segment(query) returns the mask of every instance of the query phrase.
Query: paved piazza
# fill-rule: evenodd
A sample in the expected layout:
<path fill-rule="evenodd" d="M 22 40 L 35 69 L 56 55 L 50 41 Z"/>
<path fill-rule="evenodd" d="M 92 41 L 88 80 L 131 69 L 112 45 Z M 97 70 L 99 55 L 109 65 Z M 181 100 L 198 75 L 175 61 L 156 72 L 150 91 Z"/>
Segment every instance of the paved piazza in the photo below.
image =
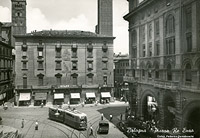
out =
<path fill-rule="evenodd" d="M 121 103 L 112 103 L 114 104 L 102 105 L 87 105 L 84 107 L 79 106 L 75 106 L 77 110 L 81 111 L 87 114 L 88 120 L 88 128 L 92 125 L 94 130 L 94 136 L 89 136 L 89 129 L 85 130 L 86 131 L 79 131 L 61 123 L 53 121 L 48 119 L 48 107 L 41 108 L 39 107 L 11 107 L 10 106 L 8 110 L 4 110 L 1 106 L 0 111 L 0 116 L 2 117 L 3 121 L 2 120 L 2 125 L 9 126 L 18 129 L 23 138 L 127 138 L 124 134 L 117 129 L 111 122 L 109 125 L 109 132 L 110 133 L 101 135 L 97 134 L 98 124 L 99 121 L 101 117 L 100 113 L 97 110 L 104 108 L 111 107 L 123 106 L 127 106 L 127 104 Z M 37 120 L 39 124 L 39 130 L 35 130 L 35 121 Z M 24 128 L 21 128 L 22 117 L 25 121 L 24 122 Z M 118 111 L 121 112 L 123 111 Z"/>

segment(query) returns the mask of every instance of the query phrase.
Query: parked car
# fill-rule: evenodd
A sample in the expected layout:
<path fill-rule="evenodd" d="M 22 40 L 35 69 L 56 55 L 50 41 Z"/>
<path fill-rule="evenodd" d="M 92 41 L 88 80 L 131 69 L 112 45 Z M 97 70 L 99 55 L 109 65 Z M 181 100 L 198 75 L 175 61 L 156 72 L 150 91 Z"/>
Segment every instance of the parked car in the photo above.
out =
<path fill-rule="evenodd" d="M 109 122 L 104 120 L 101 120 L 99 123 L 98 131 L 97 131 L 99 134 L 102 133 L 108 134 L 109 130 Z"/>

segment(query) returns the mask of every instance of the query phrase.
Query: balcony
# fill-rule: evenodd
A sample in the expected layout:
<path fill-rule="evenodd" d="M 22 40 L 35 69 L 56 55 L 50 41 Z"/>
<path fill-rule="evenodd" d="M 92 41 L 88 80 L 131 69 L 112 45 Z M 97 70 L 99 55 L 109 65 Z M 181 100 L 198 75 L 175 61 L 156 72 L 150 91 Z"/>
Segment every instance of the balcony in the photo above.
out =
<path fill-rule="evenodd" d="M 16 89 L 32 89 L 32 85 L 18 85 L 17 84 Z"/>
<path fill-rule="evenodd" d="M 180 88 L 180 82 L 169 81 L 161 80 L 155 80 L 154 83 L 154 87 L 168 89 L 176 89 Z"/>
<path fill-rule="evenodd" d="M 125 75 L 124 77 L 123 75 L 123 81 L 126 82 L 133 83 L 137 82 L 138 79 L 136 77 L 130 76 Z"/>

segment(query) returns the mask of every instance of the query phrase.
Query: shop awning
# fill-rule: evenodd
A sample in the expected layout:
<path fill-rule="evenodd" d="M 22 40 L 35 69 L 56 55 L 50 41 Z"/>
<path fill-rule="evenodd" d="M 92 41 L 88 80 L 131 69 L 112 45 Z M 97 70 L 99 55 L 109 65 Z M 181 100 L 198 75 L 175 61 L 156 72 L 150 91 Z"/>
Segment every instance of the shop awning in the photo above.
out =
<path fill-rule="evenodd" d="M 35 93 L 35 100 L 46 100 L 47 96 L 47 93 Z"/>
<path fill-rule="evenodd" d="M 0 93 L 0 100 L 2 100 L 6 97 L 6 93 L 2 93 L 1 95 Z"/>
<path fill-rule="evenodd" d="M 64 93 L 55 93 L 54 95 L 54 99 L 64 99 Z"/>
<path fill-rule="evenodd" d="M 104 98 L 110 98 L 111 96 L 110 92 L 101 92 L 101 97 Z"/>
<path fill-rule="evenodd" d="M 70 93 L 71 99 L 79 99 L 80 97 L 80 93 Z"/>
<path fill-rule="evenodd" d="M 31 99 L 30 95 L 31 97 L 30 93 L 20 93 L 19 100 L 20 101 L 29 101 Z"/>
<path fill-rule="evenodd" d="M 92 93 L 86 93 L 86 98 L 95 98 L 95 96 L 96 98 L 95 93 L 91 92 Z"/>

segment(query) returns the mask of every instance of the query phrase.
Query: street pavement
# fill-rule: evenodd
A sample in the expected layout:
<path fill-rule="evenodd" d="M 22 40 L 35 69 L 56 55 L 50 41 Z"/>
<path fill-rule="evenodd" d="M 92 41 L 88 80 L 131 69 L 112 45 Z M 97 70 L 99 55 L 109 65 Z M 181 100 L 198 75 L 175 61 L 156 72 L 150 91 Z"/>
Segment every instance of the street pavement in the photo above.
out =
<path fill-rule="evenodd" d="M 118 120 L 118 115 L 124 110 L 112 110 L 112 108 L 120 107 L 121 109 L 125 109 L 128 105 L 127 103 L 121 102 L 116 101 L 116 102 L 108 104 L 103 105 L 99 104 L 98 105 L 92 104 L 86 105 L 83 107 L 80 105 L 76 105 L 70 106 L 87 114 L 88 120 L 88 129 L 84 131 L 79 131 L 61 123 L 53 121 L 48 119 L 48 107 L 42 107 L 44 108 L 36 107 L 9 107 L 8 110 L 3 110 L 2 106 L 1 108 L 0 106 L 0 115 L 2 118 L 2 125 L 9 126 L 12 128 L 18 129 L 20 134 L 21 134 L 21 137 L 26 138 L 127 138 L 122 132 L 117 129 L 115 125 Z M 102 109 L 105 109 L 105 116 L 106 115 L 104 119 L 108 118 L 107 114 L 113 114 L 113 121 L 115 122 L 110 122 L 109 125 L 109 133 L 107 134 L 102 135 L 97 134 L 98 124 L 101 118 L 101 114 L 104 110 Z M 90 131 L 90 126 L 92 126 L 95 133 L 91 136 L 89 135 Z M 39 124 L 39 129 L 35 131 L 35 124 L 36 120 Z M 21 128 L 22 124 L 22 119 L 24 119 L 24 128 Z M 106 109 L 109 109 L 109 113 Z"/>

